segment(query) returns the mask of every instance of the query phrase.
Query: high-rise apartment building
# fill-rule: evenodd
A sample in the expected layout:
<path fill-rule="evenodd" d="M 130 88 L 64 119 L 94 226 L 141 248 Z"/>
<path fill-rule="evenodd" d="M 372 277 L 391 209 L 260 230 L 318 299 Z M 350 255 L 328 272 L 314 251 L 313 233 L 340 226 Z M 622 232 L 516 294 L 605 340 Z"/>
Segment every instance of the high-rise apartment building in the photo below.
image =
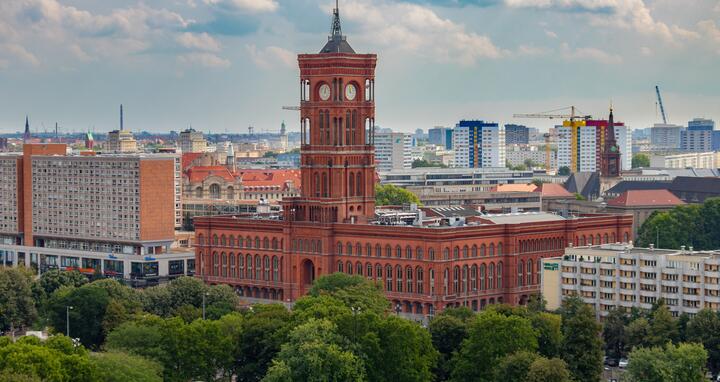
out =
<path fill-rule="evenodd" d="M 375 154 L 376 168 L 380 171 L 386 171 L 402 169 L 408 169 L 412 167 L 412 135 L 407 133 L 395 132 L 384 133 L 376 132 L 374 137 L 375 141 Z"/>
<path fill-rule="evenodd" d="M 191 128 L 180 132 L 178 141 L 180 149 L 182 153 L 202 153 L 206 151 L 207 147 L 207 143 L 202 132 Z"/>
<path fill-rule="evenodd" d="M 500 167 L 505 167 L 505 129 L 497 123 L 486 122 L 479 120 L 461 120 L 456 126 L 453 133 L 453 145 L 455 153 L 455 166 L 463 168 Z"/>
<path fill-rule="evenodd" d="M 593 120 L 577 121 L 564 121 L 562 126 L 557 126 L 558 134 L 558 167 L 568 167 L 573 172 L 594 172 L 601 171 L 602 155 L 605 148 L 608 120 Z M 628 127 L 621 122 L 614 122 L 614 133 L 616 146 L 620 155 L 620 169 L 626 171 L 631 169 L 632 146 L 631 133 Z"/>
<path fill-rule="evenodd" d="M 515 144 L 529 144 L 529 134 L 530 130 L 527 126 L 512 124 L 505 124 L 505 141 L 506 145 Z"/>
<path fill-rule="evenodd" d="M 428 143 L 433 144 L 444 147 L 449 150 L 453 149 L 453 129 L 445 127 L 435 127 L 428 130 Z"/>
<path fill-rule="evenodd" d="M 166 252 L 174 240 L 174 230 L 179 221 L 180 167 L 178 158 L 174 155 L 91 155 L 67 156 L 65 144 L 27 144 L 22 155 L 0 155 L 0 170 L 4 180 L 0 197 L 0 238 L 2 243 L 40 247 L 61 248 L 139 255 L 146 255 Z"/>
<path fill-rule="evenodd" d="M 650 128 L 650 135 L 652 147 L 658 150 L 674 150 L 680 148 L 680 141 L 681 131 L 684 129 L 683 126 L 670 124 L 656 124 Z"/>
<path fill-rule="evenodd" d="M 713 137 L 714 121 L 700 118 L 696 118 L 688 122 L 688 128 L 681 131 L 680 140 L 680 149 L 684 151 L 705 152 L 713 150 Z"/>

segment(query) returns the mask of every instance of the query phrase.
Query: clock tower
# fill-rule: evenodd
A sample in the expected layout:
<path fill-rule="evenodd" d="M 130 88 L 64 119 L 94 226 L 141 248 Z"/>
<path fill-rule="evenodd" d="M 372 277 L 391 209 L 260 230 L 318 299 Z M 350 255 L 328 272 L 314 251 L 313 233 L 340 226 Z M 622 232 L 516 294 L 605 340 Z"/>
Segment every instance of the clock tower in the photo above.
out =
<path fill-rule="evenodd" d="M 618 177 L 620 174 L 621 162 L 621 156 L 619 148 L 616 141 L 614 129 L 615 124 L 612 107 L 611 107 L 607 126 L 605 132 L 605 142 L 601 159 L 601 176 L 606 177 Z"/>
<path fill-rule="evenodd" d="M 298 61 L 300 70 L 301 160 L 302 192 L 299 197 L 284 200 L 283 207 L 286 220 L 326 223 L 365 223 L 374 216 L 375 200 L 374 190 L 375 174 L 373 137 L 375 124 L 374 85 L 377 56 L 373 54 L 359 54 L 354 51 L 341 31 L 339 8 L 337 4 L 333 12 L 332 30 L 327 42 L 318 54 L 299 54 Z"/>

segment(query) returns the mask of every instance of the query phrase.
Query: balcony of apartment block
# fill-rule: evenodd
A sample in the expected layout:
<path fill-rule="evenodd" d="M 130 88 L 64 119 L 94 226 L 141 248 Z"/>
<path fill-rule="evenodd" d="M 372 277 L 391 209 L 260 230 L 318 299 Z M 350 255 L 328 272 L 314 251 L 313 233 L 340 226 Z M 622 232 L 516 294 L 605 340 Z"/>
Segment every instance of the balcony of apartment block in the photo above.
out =
<path fill-rule="evenodd" d="M 599 290 L 600 293 L 606 293 L 615 295 L 616 291 L 615 288 L 601 287 Z"/>
<path fill-rule="evenodd" d="M 600 275 L 598 280 L 611 282 L 615 281 L 616 277 L 615 276 L 605 275 Z"/>
<path fill-rule="evenodd" d="M 699 282 L 683 281 L 682 284 L 683 287 L 688 288 L 693 288 L 698 289 L 702 288 L 702 284 Z"/>
<path fill-rule="evenodd" d="M 626 260 L 637 260 L 637 256 L 631 253 L 620 253 L 619 258 L 619 259 Z"/>
<path fill-rule="evenodd" d="M 661 285 L 663 286 L 674 287 L 678 287 L 679 285 L 679 281 L 675 280 L 661 280 Z"/>
<path fill-rule="evenodd" d="M 720 303 L 720 296 L 706 295 L 704 297 L 705 302 L 716 303 Z"/>
<path fill-rule="evenodd" d="M 619 270 L 624 271 L 638 271 L 638 266 L 636 265 L 632 265 L 620 264 L 619 266 Z"/>
<path fill-rule="evenodd" d="M 597 286 L 591 285 L 580 285 L 580 290 L 584 292 L 596 292 L 597 290 Z"/>
<path fill-rule="evenodd" d="M 600 265 L 600 269 L 610 270 L 614 270 L 616 268 L 616 264 L 612 263 L 601 262 Z"/>
<path fill-rule="evenodd" d="M 720 278 L 720 271 L 704 271 L 704 273 L 703 273 L 705 277 Z"/>
<path fill-rule="evenodd" d="M 658 271 L 659 270 L 655 267 L 649 266 L 641 265 L 639 266 L 639 270 L 640 272 L 649 273 L 657 273 Z"/>
<path fill-rule="evenodd" d="M 631 308 L 636 306 L 636 302 L 634 301 L 619 300 L 617 303 L 618 305 L 619 306 L 627 308 Z"/>
<path fill-rule="evenodd" d="M 681 298 L 688 301 L 701 301 L 703 297 L 698 294 L 698 295 L 687 294 L 683 294 L 682 293 Z"/>
<path fill-rule="evenodd" d="M 640 303 L 636 305 L 638 307 L 645 310 L 650 310 L 653 308 L 653 304 L 649 303 L 640 302 Z"/>
<path fill-rule="evenodd" d="M 576 278 L 576 273 L 570 272 L 562 272 L 561 278 L 567 278 L 572 279 Z"/>
<path fill-rule="evenodd" d="M 643 290 L 641 289 L 639 292 L 640 296 L 653 297 L 657 296 L 658 292 L 657 291 Z"/>
<path fill-rule="evenodd" d="M 580 278 L 584 280 L 596 280 L 598 276 L 597 275 L 597 274 L 584 273 L 580 273 Z"/>
<path fill-rule="evenodd" d="M 562 289 L 570 291 L 575 291 L 579 290 L 579 285 L 571 284 L 567 284 L 563 283 L 562 285 Z"/>
<path fill-rule="evenodd" d="M 714 283 L 706 283 L 708 282 L 704 283 L 704 288 L 707 290 L 720 290 L 720 284 Z"/>
<path fill-rule="evenodd" d="M 701 276 L 702 274 L 702 272 L 698 269 L 686 269 L 683 273 L 684 275 L 691 276 Z"/>
<path fill-rule="evenodd" d="M 622 283 L 637 283 L 638 280 L 635 278 L 634 277 L 620 276 L 619 278 L 618 276 L 618 281 Z"/>

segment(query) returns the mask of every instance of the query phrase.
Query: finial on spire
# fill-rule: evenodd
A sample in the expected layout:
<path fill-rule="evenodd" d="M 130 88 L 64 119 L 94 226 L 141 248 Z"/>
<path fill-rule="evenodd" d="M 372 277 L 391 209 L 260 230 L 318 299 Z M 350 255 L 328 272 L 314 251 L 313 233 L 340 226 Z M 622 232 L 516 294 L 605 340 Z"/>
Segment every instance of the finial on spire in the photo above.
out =
<path fill-rule="evenodd" d="M 336 6 L 333 12 L 333 18 L 331 34 L 332 37 L 338 36 L 342 36 L 341 24 L 340 21 L 339 4 L 339 0 L 336 0 Z"/>
<path fill-rule="evenodd" d="M 123 106 L 124 105 L 120 104 L 120 130 L 121 132 L 124 128 L 123 115 Z"/>

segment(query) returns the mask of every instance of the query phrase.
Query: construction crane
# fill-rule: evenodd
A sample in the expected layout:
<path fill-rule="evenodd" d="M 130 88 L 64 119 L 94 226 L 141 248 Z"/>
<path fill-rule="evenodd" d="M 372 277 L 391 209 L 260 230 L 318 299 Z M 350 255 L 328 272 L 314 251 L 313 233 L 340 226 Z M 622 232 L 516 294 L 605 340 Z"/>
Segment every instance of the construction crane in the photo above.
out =
<path fill-rule="evenodd" d="M 587 120 L 593 118 L 589 115 L 577 115 L 578 109 L 574 106 L 571 106 L 539 113 L 521 114 L 514 114 L 513 118 L 532 118 L 563 119 L 569 120 L 573 122 L 578 119 Z M 551 168 L 551 151 L 550 141 L 551 135 L 547 133 L 542 136 L 545 138 L 545 156 L 546 168 L 549 172 Z M 554 114 L 565 110 L 570 109 L 570 114 Z"/>
<path fill-rule="evenodd" d="M 658 105 L 659 105 L 663 121 L 664 124 L 667 124 L 667 120 L 663 104 L 659 88 L 658 84 L 657 86 L 656 84 L 655 88 L 657 96 L 658 101 Z"/>

